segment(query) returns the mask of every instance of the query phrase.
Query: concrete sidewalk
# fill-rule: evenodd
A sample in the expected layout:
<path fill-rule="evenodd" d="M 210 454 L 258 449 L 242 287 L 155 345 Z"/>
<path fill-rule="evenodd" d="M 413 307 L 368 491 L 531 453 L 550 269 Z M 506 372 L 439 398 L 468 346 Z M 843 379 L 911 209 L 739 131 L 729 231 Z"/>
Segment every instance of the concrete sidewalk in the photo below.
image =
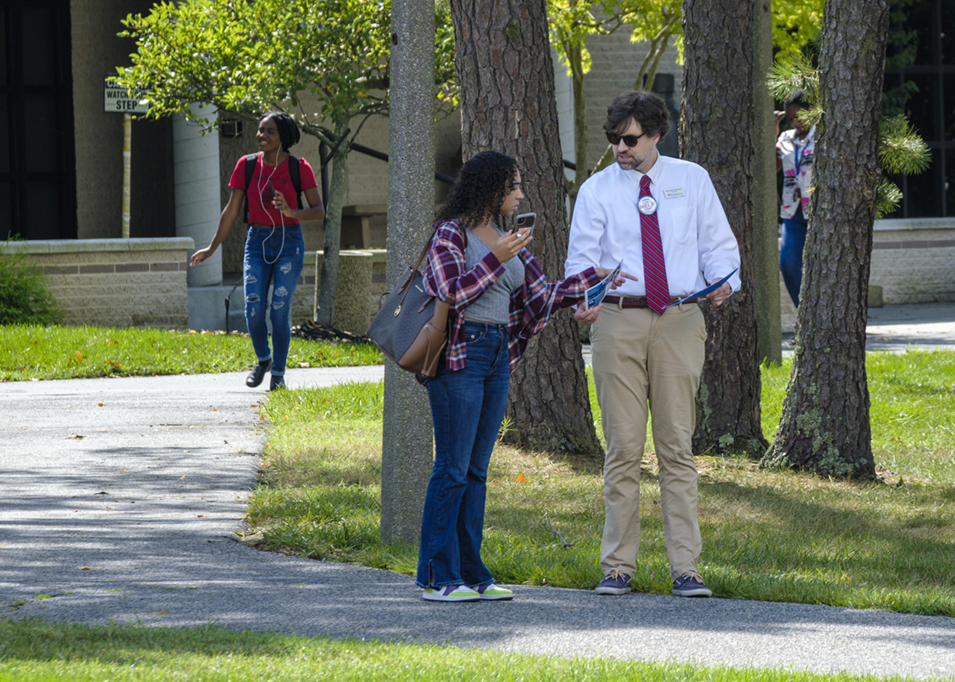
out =
<path fill-rule="evenodd" d="M 633 660 L 669 660 L 748 667 L 955 679 L 955 620 L 838 608 L 718 599 L 694 600 L 643 594 L 604 598 L 587 591 L 518 586 L 514 602 L 449 605 L 424 602 L 410 577 L 360 567 L 306 560 L 253 550 L 236 541 L 264 439 L 255 410 L 265 391 L 244 388 L 244 373 L 212 375 L 11 383 L 0 387 L 0 407 L 5 415 L 0 449 L 0 618 L 38 617 L 83 623 L 131 622 L 168 627 L 198 626 L 213 622 L 232 629 L 437 643 L 566 656 L 603 656 Z M 290 371 L 290 387 L 381 378 L 382 367 Z"/>

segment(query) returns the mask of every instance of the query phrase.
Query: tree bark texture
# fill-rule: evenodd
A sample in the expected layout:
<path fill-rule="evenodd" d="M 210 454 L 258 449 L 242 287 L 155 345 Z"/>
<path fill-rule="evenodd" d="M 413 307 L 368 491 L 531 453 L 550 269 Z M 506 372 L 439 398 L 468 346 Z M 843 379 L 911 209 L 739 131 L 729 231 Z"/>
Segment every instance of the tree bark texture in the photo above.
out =
<path fill-rule="evenodd" d="M 753 199 L 754 115 L 753 73 L 755 56 L 756 4 L 755 0 L 683 0 L 685 58 L 680 130 L 680 147 L 683 158 L 701 164 L 709 173 L 739 244 L 741 259 L 740 275 L 743 287 L 721 306 L 703 305 L 707 326 L 706 358 L 697 403 L 697 423 L 694 439 L 695 453 L 745 452 L 758 456 L 768 446 L 761 429 L 760 406 L 761 385 L 755 296 Z"/>
<path fill-rule="evenodd" d="M 764 458 L 764 464 L 798 468 L 829 476 L 874 477 L 865 358 L 865 336 L 867 296 L 877 190 L 881 174 L 877 150 L 885 51 L 889 19 L 888 0 L 826 0 L 820 56 L 820 104 L 824 113 L 818 129 L 813 174 L 815 183 L 804 255 L 803 274 L 792 372 L 775 441 Z"/>
<path fill-rule="evenodd" d="M 569 234 L 565 215 L 566 195 L 557 120 L 554 74 L 549 44 L 544 0 L 451 0 L 451 10 L 456 42 L 456 68 L 460 82 L 463 155 L 466 159 L 483 150 L 493 149 L 516 158 L 522 175 L 522 189 L 527 198 L 520 211 L 536 211 L 538 218 L 531 249 L 550 281 L 562 278 Z M 595 454 L 601 451 L 592 416 L 577 324 L 568 311 L 561 311 L 529 345 L 527 353 L 511 378 L 508 414 L 511 428 L 506 439 L 527 448 Z"/>
<path fill-rule="evenodd" d="M 317 312 L 317 322 L 325 327 L 334 328 L 335 318 L 335 305 L 339 267 L 339 258 L 342 214 L 347 178 L 347 163 L 348 145 L 344 142 L 336 151 L 331 162 L 332 166 L 331 182 L 324 222 L 324 243 L 320 285 L 319 304 Z M 334 140 L 340 139 L 346 132 L 349 120 L 346 118 L 335 122 Z"/>

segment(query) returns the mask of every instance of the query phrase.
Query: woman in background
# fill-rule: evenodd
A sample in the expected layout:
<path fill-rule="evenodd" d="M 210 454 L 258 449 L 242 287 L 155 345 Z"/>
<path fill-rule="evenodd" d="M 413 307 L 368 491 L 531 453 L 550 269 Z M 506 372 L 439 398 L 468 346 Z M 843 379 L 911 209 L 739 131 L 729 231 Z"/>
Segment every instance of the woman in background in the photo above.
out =
<path fill-rule="evenodd" d="M 313 170 L 306 160 L 290 156 L 289 149 L 301 139 L 298 127 L 288 113 L 270 112 L 259 121 L 256 138 L 259 150 L 255 157 L 241 157 L 237 163 L 229 184 L 231 188 L 230 200 L 220 216 L 216 232 L 210 245 L 192 255 L 191 265 L 196 266 L 211 256 L 223 241 L 238 218 L 247 198 L 249 231 L 245 246 L 244 265 L 245 318 L 258 362 L 246 379 L 247 386 L 254 388 L 261 384 L 266 374 L 271 371 L 270 390 L 285 388 L 284 378 L 291 335 L 291 303 L 304 263 L 304 242 L 300 220 L 321 220 L 325 215 Z M 300 187 L 294 187 L 291 164 L 297 165 Z M 299 207 L 299 189 L 303 191 L 309 207 Z M 267 315 L 271 318 L 272 346 L 270 351 Z M 247 164 L 254 164 L 248 183 Z M 270 286 L 273 290 L 270 306 L 267 299 Z"/>
<path fill-rule="evenodd" d="M 815 126 L 809 127 L 799 117 L 800 112 L 811 107 L 802 92 L 797 92 L 785 103 L 784 112 L 775 112 L 777 163 L 777 171 L 783 170 L 783 182 L 780 215 L 783 221 L 779 263 L 785 285 L 794 304 L 798 309 L 802 274 L 802 260 L 808 221 L 807 213 L 810 201 L 815 130 Z M 784 119 L 792 128 L 779 134 L 780 125 Z"/>

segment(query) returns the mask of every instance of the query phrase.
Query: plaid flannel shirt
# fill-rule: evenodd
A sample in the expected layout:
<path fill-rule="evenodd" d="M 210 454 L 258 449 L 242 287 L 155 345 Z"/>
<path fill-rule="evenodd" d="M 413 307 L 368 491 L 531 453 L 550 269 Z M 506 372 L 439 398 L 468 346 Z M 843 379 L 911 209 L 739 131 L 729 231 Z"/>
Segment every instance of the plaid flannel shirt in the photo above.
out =
<path fill-rule="evenodd" d="M 466 270 L 467 230 L 459 220 L 452 220 L 437 225 L 428 254 L 424 280 L 429 294 L 449 303 L 449 341 L 446 350 L 446 369 L 451 372 L 466 367 L 466 344 L 464 330 L 464 312 L 506 269 L 493 253 L 489 253 L 470 270 Z M 508 349 L 510 367 L 512 371 L 525 351 L 528 340 L 542 329 L 557 310 L 570 306 L 582 300 L 588 287 L 599 283 L 600 279 L 592 267 L 561 282 L 548 283 L 539 265 L 527 249 L 522 249 L 518 255 L 524 265 L 525 276 L 523 286 L 511 293 L 508 329 L 509 339 Z"/>

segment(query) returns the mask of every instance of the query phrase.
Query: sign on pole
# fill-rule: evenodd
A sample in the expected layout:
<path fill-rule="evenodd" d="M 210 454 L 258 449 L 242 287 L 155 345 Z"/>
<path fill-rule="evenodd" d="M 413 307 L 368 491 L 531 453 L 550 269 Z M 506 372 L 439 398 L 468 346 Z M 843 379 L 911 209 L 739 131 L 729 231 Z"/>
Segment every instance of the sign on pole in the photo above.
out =
<path fill-rule="evenodd" d="M 104 83 L 104 104 L 105 112 L 109 113 L 132 114 L 145 114 L 149 107 L 143 102 L 142 95 L 135 93 L 131 94 L 126 88 L 111 80 L 115 74 L 105 76 Z"/>
<path fill-rule="evenodd" d="M 111 80 L 112 74 L 104 77 L 104 104 L 105 112 L 124 114 L 123 184 L 122 219 L 122 238 L 130 238 L 130 229 L 131 163 L 131 114 L 146 114 L 148 107 L 143 101 L 143 94 L 132 94 L 125 88 Z"/>

